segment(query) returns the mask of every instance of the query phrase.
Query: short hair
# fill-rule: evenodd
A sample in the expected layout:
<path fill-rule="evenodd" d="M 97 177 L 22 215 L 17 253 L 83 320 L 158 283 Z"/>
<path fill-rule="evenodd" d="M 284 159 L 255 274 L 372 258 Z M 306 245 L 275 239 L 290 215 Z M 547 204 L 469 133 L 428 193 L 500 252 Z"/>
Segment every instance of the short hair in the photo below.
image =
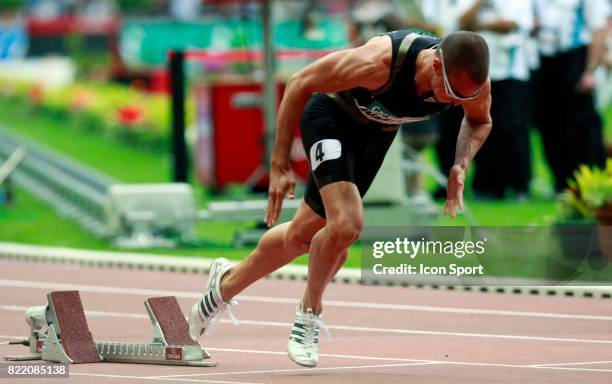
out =
<path fill-rule="evenodd" d="M 455 75 L 462 72 L 467 72 L 472 81 L 478 84 L 482 84 L 487 81 L 489 73 L 489 51 L 486 41 L 479 35 L 473 32 L 459 31 L 450 34 L 443 39 L 438 48 L 443 50 L 444 65 L 449 75 Z"/>

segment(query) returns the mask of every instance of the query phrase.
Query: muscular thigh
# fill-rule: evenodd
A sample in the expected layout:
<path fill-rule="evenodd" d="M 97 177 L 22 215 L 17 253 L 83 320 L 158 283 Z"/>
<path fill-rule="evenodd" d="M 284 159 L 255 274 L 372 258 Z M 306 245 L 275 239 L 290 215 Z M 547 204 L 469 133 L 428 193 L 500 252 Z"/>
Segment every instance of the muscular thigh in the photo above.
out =
<path fill-rule="evenodd" d="M 302 138 L 311 168 L 306 187 L 305 200 L 309 207 L 321 217 L 326 218 L 329 204 L 342 203 L 333 199 L 329 203 L 325 203 L 321 195 L 322 189 L 337 183 L 344 182 L 355 184 L 359 196 L 363 197 L 372 183 L 397 132 L 396 129 L 383 130 L 379 127 L 369 126 L 357 123 L 349 117 L 330 99 L 323 95 L 315 95 L 310 100 L 305 110 L 301 124 Z"/>
<path fill-rule="evenodd" d="M 319 190 L 330 184 L 342 181 L 355 182 L 354 167 L 354 159 L 355 153 L 354 149 L 355 133 L 363 128 L 353 121 L 336 105 L 334 101 L 323 95 L 315 94 L 311 99 L 305 109 L 301 123 L 301 129 L 302 139 L 309 162 L 311 171 L 307 180 L 306 191 L 304 198 L 309 207 L 321 217 L 325 219 L 325 210 Z"/>
<path fill-rule="evenodd" d="M 331 221 L 343 219 L 361 221 L 363 217 L 363 206 L 357 185 L 353 182 L 339 181 L 325 186 L 319 191 L 325 208 L 327 221 Z"/>

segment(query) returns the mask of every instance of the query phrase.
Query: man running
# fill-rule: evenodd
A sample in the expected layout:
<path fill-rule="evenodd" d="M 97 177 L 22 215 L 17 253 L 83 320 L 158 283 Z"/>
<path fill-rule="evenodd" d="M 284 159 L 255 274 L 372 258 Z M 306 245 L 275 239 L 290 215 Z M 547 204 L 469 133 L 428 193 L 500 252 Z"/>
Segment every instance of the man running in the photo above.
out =
<path fill-rule="evenodd" d="M 249 285 L 287 264 L 300 255 L 310 253 L 306 290 L 298 306 L 288 345 L 289 358 L 301 366 L 314 367 L 318 362 L 318 335 L 321 325 L 322 297 L 325 288 L 346 260 L 349 247 L 359 238 L 363 225 L 363 208 L 361 200 L 372 182 L 396 134 L 400 124 L 422 120 L 452 106 L 461 105 L 465 114 L 457 141 L 455 164 L 450 173 L 445 211 L 454 218 L 457 210 L 463 208 L 463 189 L 467 167 L 491 130 L 490 104 L 489 57 L 488 47 L 481 37 L 471 32 L 459 32 L 451 34 L 442 40 L 404 31 L 396 31 L 372 39 L 362 46 L 332 53 L 312 63 L 292 76 L 287 84 L 278 114 L 278 126 L 271 160 L 268 205 L 265 212 L 265 222 L 271 229 L 264 234 L 254 251 L 238 265 L 232 266 L 224 259 L 217 259 L 212 263 L 206 288 L 201 299 L 193 306 L 189 318 L 190 333 L 195 340 L 204 333 L 216 315 L 235 303 L 232 299 Z M 279 217 L 284 197 L 295 198 L 295 182 L 291 172 L 289 155 L 295 129 L 299 125 L 311 169 L 304 197 L 292 221 L 273 227 Z"/>

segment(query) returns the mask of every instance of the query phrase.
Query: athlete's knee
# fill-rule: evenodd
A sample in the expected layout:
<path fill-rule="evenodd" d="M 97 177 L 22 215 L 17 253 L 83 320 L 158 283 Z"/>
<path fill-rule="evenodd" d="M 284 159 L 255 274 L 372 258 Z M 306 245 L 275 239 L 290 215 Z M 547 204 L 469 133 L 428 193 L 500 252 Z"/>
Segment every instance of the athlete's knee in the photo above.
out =
<path fill-rule="evenodd" d="M 303 228 L 300 228 L 292 223 L 285 234 L 284 239 L 284 248 L 290 252 L 288 253 L 296 254 L 292 257 L 294 258 L 308 252 L 312 238 L 309 231 L 303 230 Z"/>
<path fill-rule="evenodd" d="M 363 217 L 358 214 L 342 214 L 338 217 L 328 221 L 328 232 L 334 243 L 338 248 L 344 248 L 349 246 L 355 242 L 360 236 L 363 226 Z"/>

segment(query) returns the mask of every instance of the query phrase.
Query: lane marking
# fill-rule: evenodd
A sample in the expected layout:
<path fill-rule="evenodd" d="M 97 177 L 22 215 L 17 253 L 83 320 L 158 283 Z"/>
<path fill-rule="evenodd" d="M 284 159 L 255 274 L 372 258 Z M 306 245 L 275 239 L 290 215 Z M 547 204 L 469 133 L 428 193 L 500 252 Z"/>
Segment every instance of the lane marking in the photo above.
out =
<path fill-rule="evenodd" d="M 259 370 L 245 371 L 232 371 L 228 372 L 206 373 L 199 374 L 179 375 L 155 376 L 150 376 L 147 378 L 171 378 L 194 377 L 198 376 L 237 375 L 263 374 L 268 373 L 285 373 L 300 372 L 304 371 L 309 372 L 337 370 L 372 369 L 379 368 L 387 368 L 428 365 L 437 365 L 440 363 L 434 362 L 424 362 L 420 363 L 407 363 L 391 364 L 373 365 L 351 366 L 329 367 L 300 368 L 286 369 Z"/>
<path fill-rule="evenodd" d="M 27 338 L 29 337 L 21 336 L 16 336 L 4 335 L 0 335 L 0 338 L 9 339 L 18 340 L 22 340 Z"/>
<path fill-rule="evenodd" d="M 353 326 L 337 325 L 328 325 L 327 328 L 331 330 L 354 331 L 373 333 L 396 334 L 424 335 L 431 336 L 449 336 L 479 338 L 485 338 L 515 340 L 538 341 L 562 342 L 577 343 L 606 344 L 612 344 L 612 340 L 590 339 L 562 338 L 519 335 L 491 334 L 461 332 L 435 331 L 408 329 Z M 94 317 L 115 317 L 138 318 L 147 318 L 147 316 L 142 314 L 125 313 L 86 310 L 84 314 Z M 240 322 L 244 325 L 279 327 L 290 329 L 292 323 L 269 321 L 265 321 L 241 319 Z M 23 307 L 11 305 L 0 305 L 0 310 L 11 311 L 25 311 L 28 307 Z M 226 319 L 221 319 L 220 322 L 225 323 L 231 323 L 231 321 Z"/>
<path fill-rule="evenodd" d="M 464 362 L 441 360 L 425 360 L 401 358 L 385 357 L 358 356 L 331 354 L 319 354 L 323 357 L 331 357 L 355 359 L 381 360 L 431 363 L 455 365 L 496 367 L 519 368 L 548 368 L 548 364 L 542 365 L 526 365 L 512 364 L 490 363 Z M 286 355 L 286 352 L 276 351 L 257 350 L 245 349 L 232 349 L 224 348 L 206 347 L 206 349 L 211 351 L 244 353 L 261 354 L 282 355 Z M 591 369 L 581 368 L 568 368 L 572 370 L 580 371 L 585 370 L 589 371 Z M 556 364 L 551 364 L 550 369 L 557 369 Z M 598 363 L 608 363 L 607 361 L 597 362 Z M 602 370 L 606 372 L 611 370 Z"/>
<path fill-rule="evenodd" d="M 330 357 L 350 359 L 365 360 L 370 360 L 405 362 L 434 362 L 438 363 L 441 361 L 431 360 L 417 359 L 397 358 L 383 357 L 379 357 L 360 355 L 327 354 L 320 353 L 319 356 L 324 357 Z M 211 348 L 207 346 L 206 350 L 221 352 L 251 353 L 254 354 L 262 354 L 281 355 L 286 356 L 288 352 L 245 349 L 225 348 Z"/>
<path fill-rule="evenodd" d="M 356 359 L 394 361 L 406 361 L 406 366 L 417 365 L 444 365 L 471 366 L 494 367 L 528 369 L 545 369 L 593 372 L 612 372 L 612 369 L 599 369 L 581 368 L 554 366 L 528 365 L 492 363 L 467 362 L 440 360 L 423 360 L 388 357 L 375 357 L 332 354 L 319 354 L 323 357 L 332 357 L 352 359 Z M 282 351 L 253 350 L 251 349 L 236 349 L 207 347 L 207 350 L 213 351 L 257 354 L 282 355 L 286 355 L 286 352 Z M 206 376 L 213 375 L 238 374 L 231 372 L 221 372 L 215 373 L 197 374 L 197 376 L 206 375 Z M 0 335 L 0 338 L 21 339 L 24 337 L 19 337 L 7 335 Z M 143 379 L 160 377 L 164 376 L 150 376 L 148 377 L 133 377 Z M 163 380 L 170 380 L 173 376 L 168 376 Z M 313 370 L 309 368 L 304 369 L 308 371 Z M 122 377 L 116 376 L 106 375 L 110 377 Z M 252 372 L 265 372 L 263 371 L 249 371 Z M 401 366 L 405 364 L 398 364 Z"/>
<path fill-rule="evenodd" d="M 425 312 L 448 313 L 475 315 L 509 316 L 520 317 L 551 318 L 561 319 L 584 320 L 612 321 L 612 316 L 541 312 L 484 309 L 412 305 L 357 302 L 334 300 L 324 300 L 324 306 L 345 307 L 364 309 L 372 309 Z M 201 293 L 172 290 L 161 290 L 134 288 L 123 288 L 103 286 L 59 283 L 19 280 L 0 279 L 0 286 L 24 288 L 66 290 L 76 290 L 93 293 L 122 294 L 152 296 L 172 296 L 197 299 L 201 298 Z M 297 303 L 297 299 L 291 298 L 245 295 L 240 295 L 235 298 L 240 301 L 279 304 L 289 304 L 293 305 Z"/>
<path fill-rule="evenodd" d="M 588 362 L 579 362 L 563 363 L 543 364 L 537 364 L 531 365 L 534 367 L 544 367 L 559 366 L 580 365 L 590 365 L 605 364 L 612 363 L 612 361 L 592 361 Z"/>
<path fill-rule="evenodd" d="M 175 378 L 170 376 L 166 378 L 164 377 L 131 376 L 127 375 L 101 374 L 87 373 L 73 372 L 71 371 L 68 375 L 81 376 L 99 377 L 110 378 L 137 379 L 153 381 L 157 380 L 162 381 L 176 381 L 193 382 L 197 382 L 215 384 L 264 384 L 259 382 L 232 381 L 224 381 L 204 379 L 196 380 L 198 379 L 179 378 Z"/>
<path fill-rule="evenodd" d="M 535 369 L 546 369 L 565 370 L 574 371 L 595 372 L 608 372 L 612 373 L 612 369 L 603 369 L 585 368 L 581 368 L 561 367 L 551 367 L 545 366 L 543 367 L 532 367 Z"/>

